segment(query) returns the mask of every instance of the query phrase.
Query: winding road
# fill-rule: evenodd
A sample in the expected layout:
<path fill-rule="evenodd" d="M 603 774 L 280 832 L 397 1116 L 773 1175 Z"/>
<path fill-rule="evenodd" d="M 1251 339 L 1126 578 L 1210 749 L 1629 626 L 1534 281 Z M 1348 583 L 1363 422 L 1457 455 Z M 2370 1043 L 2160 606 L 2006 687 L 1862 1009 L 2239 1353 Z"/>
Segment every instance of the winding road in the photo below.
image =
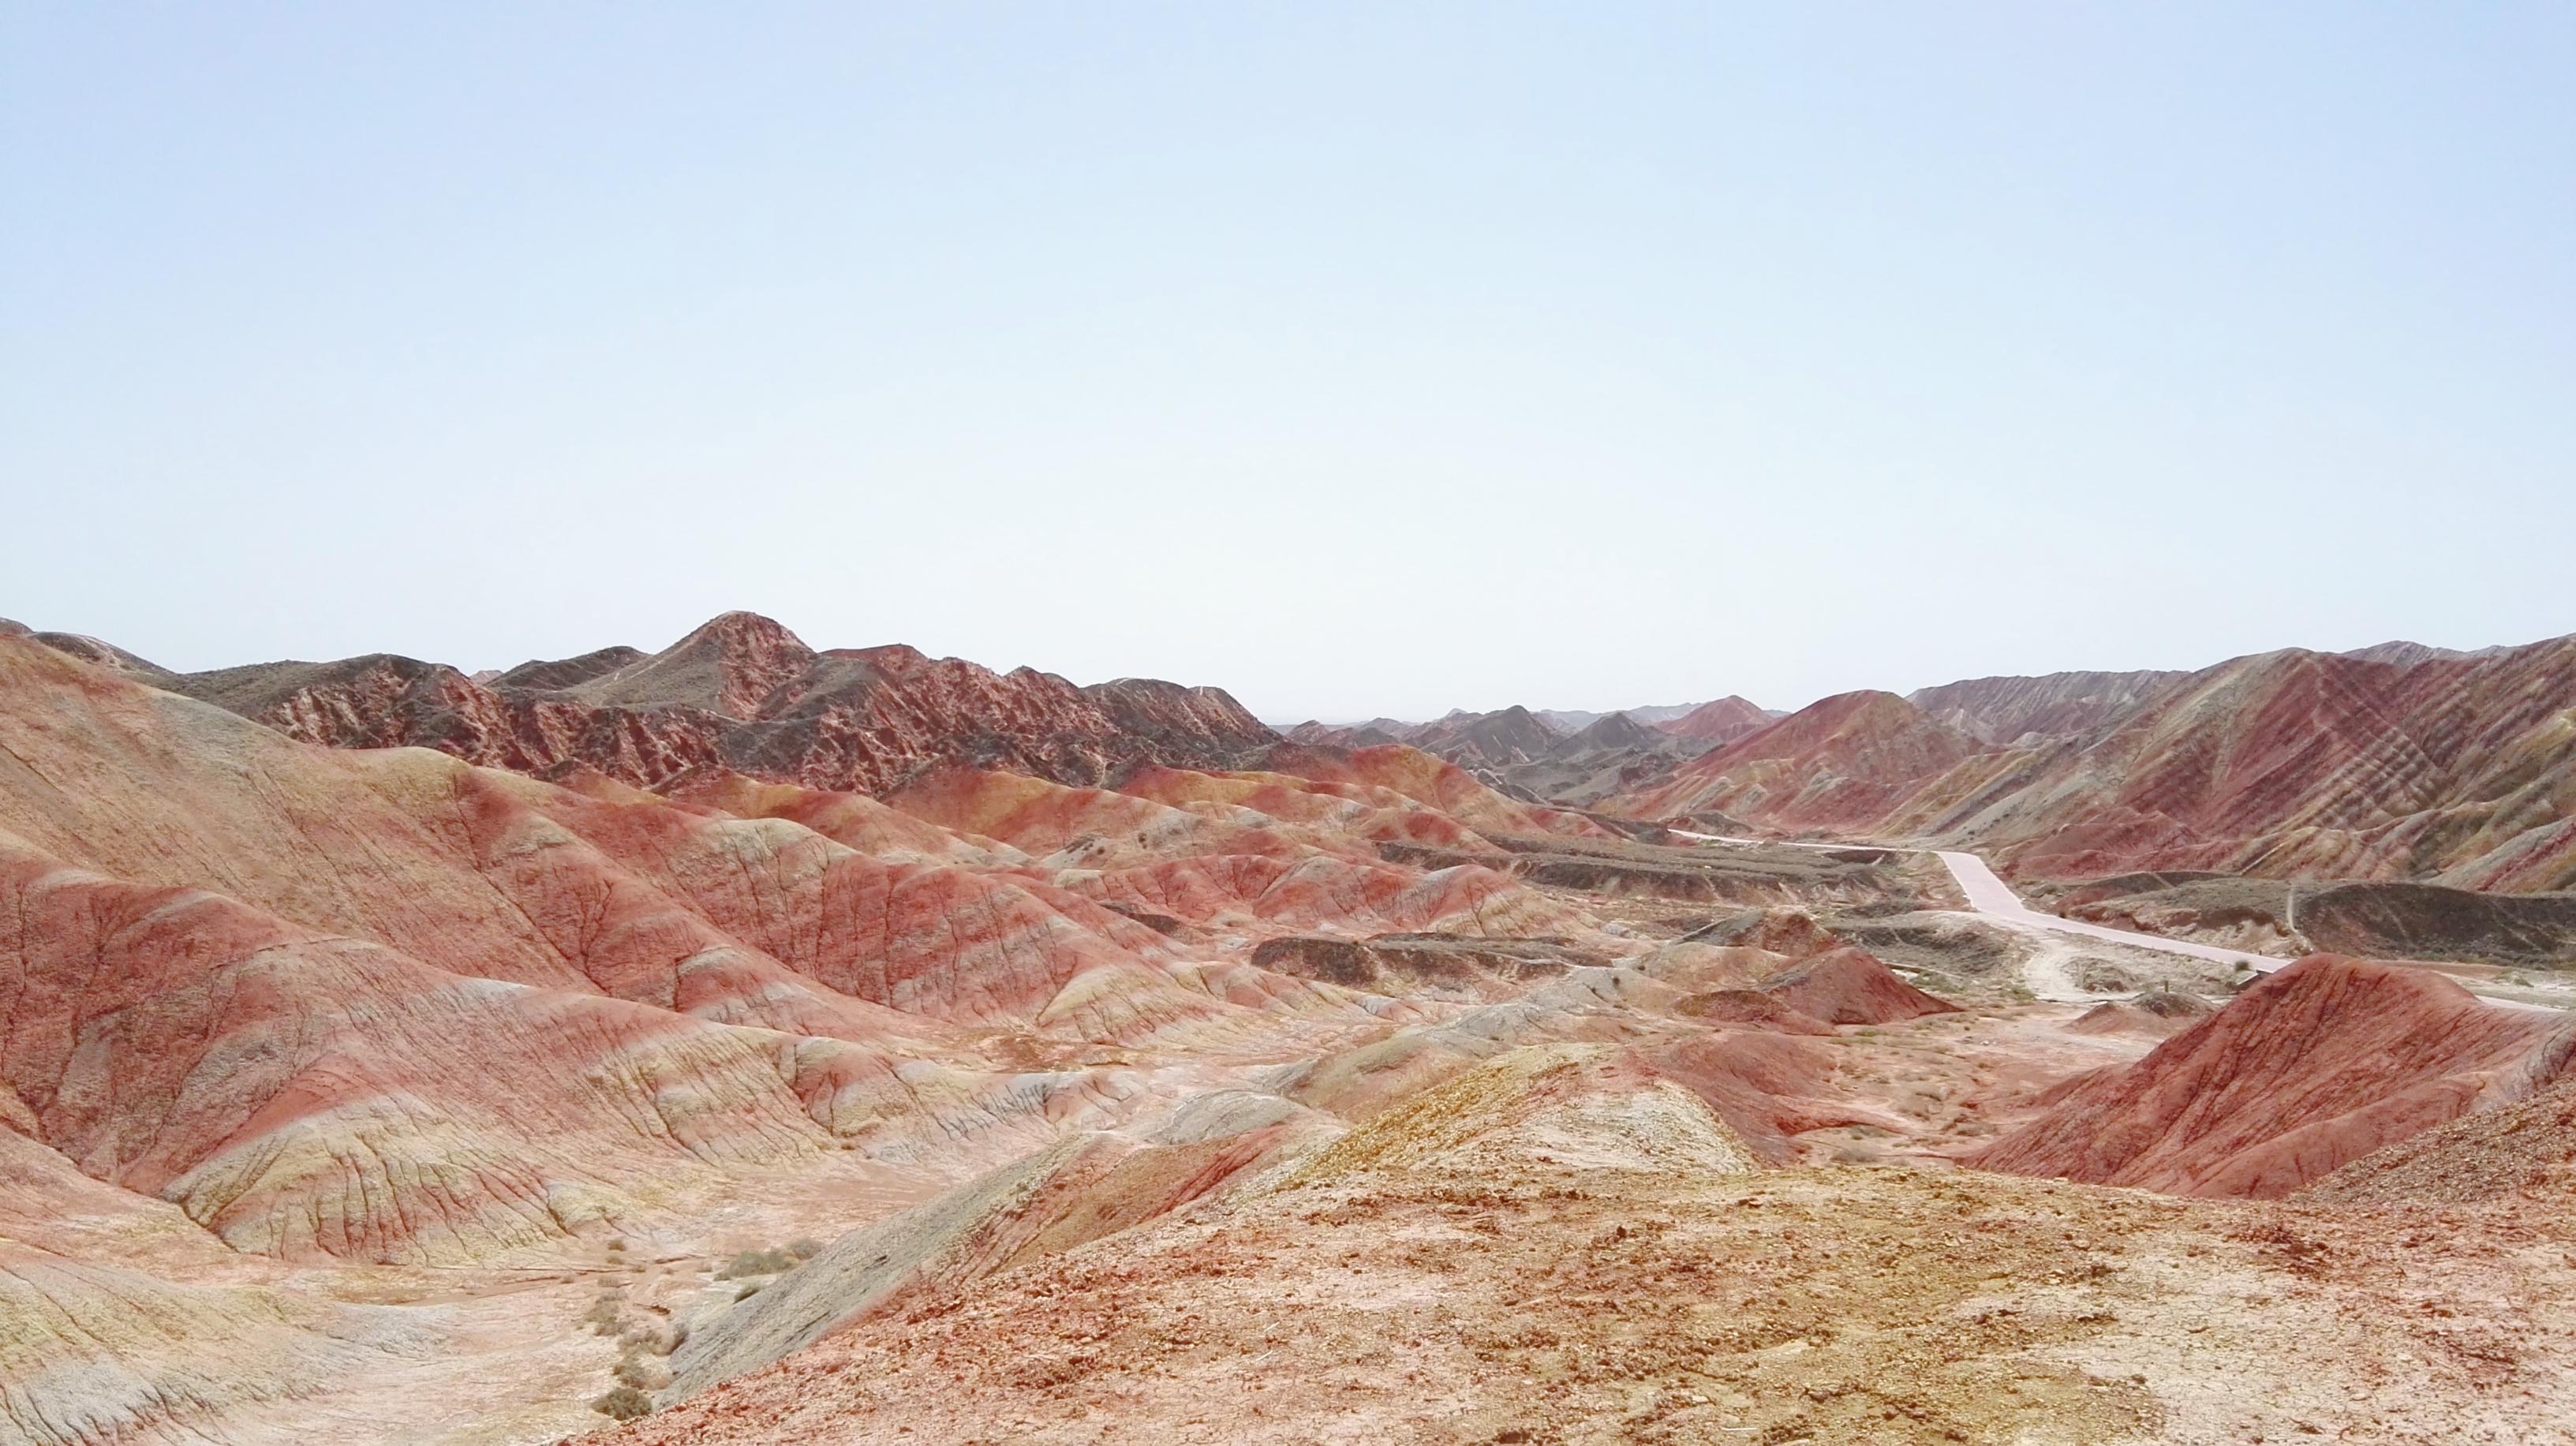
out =
<path fill-rule="evenodd" d="M 2011 926 L 2081 936 L 2252 969 L 2263 974 L 2278 970 L 2292 961 L 2254 953 L 2107 927 L 2032 909 L 1978 856 L 1971 852 L 1934 850 L 1968 899 L 1974 912 Z"/>
<path fill-rule="evenodd" d="M 2154 935 L 2120 930 L 2031 909 L 1977 854 L 1963 851 L 1928 850 L 1941 860 L 1967 899 L 1972 913 L 2017 930 L 2084 937 L 2154 951 L 2182 955 L 2268 974 L 2296 961 Z M 1677 836 L 1724 844 L 1825 849 L 1873 848 L 1895 853 L 1926 851 L 1886 845 L 1858 843 L 1815 843 L 1728 837 L 1671 829 Z M 2566 1012 L 2546 1005 L 2480 995 L 2481 1001 L 2499 1008 L 2555 1014 Z"/>

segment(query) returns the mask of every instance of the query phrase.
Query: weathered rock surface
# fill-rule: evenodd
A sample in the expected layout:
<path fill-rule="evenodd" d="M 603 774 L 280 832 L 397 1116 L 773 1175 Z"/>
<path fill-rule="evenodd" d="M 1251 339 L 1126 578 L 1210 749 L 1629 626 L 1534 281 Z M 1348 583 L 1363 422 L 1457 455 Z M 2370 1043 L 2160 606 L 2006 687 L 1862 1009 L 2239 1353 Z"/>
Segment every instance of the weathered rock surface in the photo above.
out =
<path fill-rule="evenodd" d="M 275 663 L 186 675 L 163 683 L 308 741 L 341 747 L 426 746 L 484 765 L 540 774 L 576 764 L 647 787 L 693 770 L 723 768 L 771 781 L 838 791 L 877 792 L 936 762 L 1007 767 L 1065 781 L 1095 783 L 1129 762 L 1225 765 L 1277 738 L 1222 691 L 1127 678 L 1086 688 L 1025 668 L 1003 676 L 962 660 L 929 658 L 906 646 L 815 651 L 775 622 L 745 612 L 722 615 L 659 654 L 614 647 L 569 660 L 525 663 L 480 683 L 451 667 L 383 654 L 328 663 Z"/>
<path fill-rule="evenodd" d="M 2522 1195 L 2559 1209 L 2576 1194 L 2576 1081 L 2566 1081 L 2528 1099 L 2470 1115 L 2424 1131 L 2347 1164 L 2298 1193 L 2297 1199 L 2321 1204 L 2382 1207 L 2433 1202 L 2487 1204 Z"/>
<path fill-rule="evenodd" d="M 2367 880 L 2413 879 L 2481 890 L 2552 890 L 2576 886 L 2576 636 L 2477 655 L 2333 655 L 2291 650 L 2237 659 L 2175 680 L 2145 674 L 1978 680 L 1916 695 L 1930 708 L 1882 694 L 1854 694 L 1821 701 L 1602 805 L 1637 818 L 1724 814 L 1772 829 L 1940 841 L 1978 849 L 2023 876 L 2087 878 L 2139 870 L 2194 870 Z"/>
<path fill-rule="evenodd" d="M 1692 847 L 1661 830 L 1552 807 L 1411 745 L 1305 746 L 1238 729 L 1221 694 L 1132 680 L 1089 689 L 886 649 L 825 653 L 739 614 L 654 655 L 621 648 L 471 678 L 390 657 L 180 681 L 95 641 L 0 628 L 0 1440 L 557 1440 L 659 1391 L 666 1412 L 631 1429 L 678 1439 L 1092 1438 L 1105 1420 L 1173 1437 L 1513 1440 L 1724 1435 L 2248 1439 L 2305 1423 L 2474 1422 L 2502 1439 L 2548 1414 L 2576 1353 L 2557 1216 L 2513 1202 L 2563 1187 L 2558 1116 L 2491 1110 L 2562 1072 L 2569 1047 L 2544 1018 L 2475 1009 L 2419 975 L 2304 995 L 2302 965 L 2139 1060 L 2166 1015 L 2007 1002 L 2012 954 L 1941 934 L 1950 885 L 1929 860 L 1876 848 Z M 1762 821 L 1855 817 L 1901 793 L 1999 787 L 2083 744 L 2003 749 L 1881 694 L 1748 734 L 1763 780 L 1713 782 Z M 2378 1155 L 2369 1199 L 2417 1201 L 2445 1177 L 2490 1181 L 2447 1264 L 2406 1274 L 2424 1312 L 2327 1310 L 2319 1288 L 2383 1305 L 2389 1282 L 2317 1267 L 2329 1207 L 2184 1202 L 1884 1162 L 1952 1159 L 2027 1121 L 2003 1142 L 2041 1167 L 2241 1195 L 2272 1194 L 2431 1124 L 2420 1155 Z M 2298 1271 L 2297 1329 L 2229 1348 L 2219 1397 L 2191 1322 L 2270 1323 L 2239 1297 Z M 1581 759 L 1684 748 L 1599 714 L 1581 720 Z M 2397 1327 L 2475 1301 L 2474 1339 Z M 2244 1386 L 2319 1329 L 2334 1348 Z M 2389 1361 L 2402 1392 L 2337 1369 Z"/>
<path fill-rule="evenodd" d="M 1993 745 L 2008 745 L 2032 735 L 2052 738 L 2089 736 L 2123 719 L 2151 697 L 2191 676 L 2178 671 L 2087 672 L 1971 679 L 1923 689 L 1907 695 L 1907 701 L 1938 719 Z"/>
<path fill-rule="evenodd" d="M 2430 973 L 2321 954 L 2266 977 L 2218 1012 L 2161 1044 L 2142 1061 L 2072 1082 L 2050 1112 L 1973 1157 L 1981 1168 L 2198 1195 L 2270 1198 L 2289 1194 L 2376 1150 L 2444 1122 L 2528 1097 L 2576 1070 L 2576 1021 L 2487 1007 L 2456 984 Z"/>
<path fill-rule="evenodd" d="M 1639 816 L 1681 816 L 1708 811 L 1753 820 L 1774 828 L 1861 831 L 1879 823 L 1929 785 L 1984 749 L 1977 740 L 1889 693 L 1859 692 L 1826 699 L 1689 762 L 1626 808 Z"/>
<path fill-rule="evenodd" d="M 1957 1012 L 1956 1007 L 1904 981 L 1874 956 L 1854 946 L 1843 945 L 1806 959 L 1793 969 L 1766 982 L 1761 991 L 1798 1013 L 1827 1024 L 1881 1025 L 1932 1014 Z"/>

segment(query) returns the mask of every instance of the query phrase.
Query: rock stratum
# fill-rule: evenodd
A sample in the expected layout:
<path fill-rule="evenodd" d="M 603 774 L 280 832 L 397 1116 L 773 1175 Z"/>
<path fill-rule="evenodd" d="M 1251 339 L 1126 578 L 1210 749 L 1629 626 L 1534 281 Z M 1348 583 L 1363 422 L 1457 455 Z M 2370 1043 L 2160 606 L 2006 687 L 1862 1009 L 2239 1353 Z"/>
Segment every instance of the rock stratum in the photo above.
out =
<path fill-rule="evenodd" d="M 1603 809 L 1641 818 L 1715 817 L 1783 832 L 1929 841 L 1979 850 L 2019 877 L 2077 879 L 2147 870 L 2194 870 L 2353 880 L 2410 880 L 2478 890 L 2545 891 L 2576 888 L 2576 637 L 2470 655 L 2391 646 L 2349 656 L 2290 650 L 2233 660 L 2193 674 L 2082 674 L 1977 680 L 1913 694 L 1859 693 L 1824 700 L 1601 802 Z"/>
<path fill-rule="evenodd" d="M 1279 740 L 1223 691 L 1130 678 L 1083 688 L 1031 668 L 1000 674 L 962 660 L 929 658 L 907 646 L 815 651 L 771 619 L 740 612 L 717 617 L 660 653 L 616 646 L 567 660 L 531 661 L 479 681 L 450 666 L 381 654 L 323 663 L 275 663 L 185 675 L 145 674 L 157 685 L 211 702 L 305 741 L 339 747 L 427 746 L 485 766 L 541 774 L 577 765 L 642 787 L 711 768 L 830 790 L 875 792 L 935 763 L 1010 768 L 1068 782 L 1098 782 L 1125 764 L 1226 765 Z"/>
<path fill-rule="evenodd" d="M 0 1442 L 958 1441 L 2138 1441 L 2535 1439 L 2576 1411 L 2576 1226 L 2569 1225 L 2571 1030 L 2559 1015 L 2498 1010 L 2425 969 L 2319 956 L 2241 990 L 2206 960 L 2129 948 L 2092 960 L 1973 915 L 1937 861 L 1903 849 L 1700 843 L 1569 799 L 1674 788 L 1672 814 L 1840 835 L 1883 827 L 1949 778 L 2007 783 L 2174 712 L 2180 680 L 1959 687 L 1932 706 L 1861 693 L 1775 720 L 1739 700 L 1655 713 L 1459 716 L 1433 744 L 1270 732 L 1215 689 L 1000 673 L 899 648 L 816 651 L 766 619 L 731 613 L 657 654 L 623 646 L 479 676 L 390 656 L 177 675 L 97 639 L 0 627 Z M 2546 966 L 2554 902 L 2451 887 L 2423 899 L 2332 893 L 2299 923 L 2349 939 L 2426 939 Z M 2420 777 L 2553 781 L 2543 704 L 2516 693 L 2480 745 L 2451 748 Z M 2369 780 L 2281 742 L 2212 763 L 2249 817 L 2305 817 L 2280 798 Z M 2208 877 L 2176 872 L 2083 893 L 2084 907 L 2165 908 Z M 2505 654 L 2341 660 L 2361 669 L 2547 667 Z M 2079 998 L 2032 998 L 2035 981 L 2118 979 Z"/>

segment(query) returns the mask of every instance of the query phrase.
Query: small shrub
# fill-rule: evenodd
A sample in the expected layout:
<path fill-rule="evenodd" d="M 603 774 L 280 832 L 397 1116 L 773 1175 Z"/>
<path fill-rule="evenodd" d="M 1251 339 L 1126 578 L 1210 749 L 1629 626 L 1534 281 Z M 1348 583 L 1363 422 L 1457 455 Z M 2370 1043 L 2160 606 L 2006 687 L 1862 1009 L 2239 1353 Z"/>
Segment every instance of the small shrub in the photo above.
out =
<path fill-rule="evenodd" d="M 632 1385 L 621 1384 L 595 1399 L 591 1404 L 591 1409 L 620 1421 L 630 1421 L 648 1414 L 653 1410 L 653 1403 L 646 1393 Z"/>
<path fill-rule="evenodd" d="M 785 1251 L 773 1249 L 764 1251 L 742 1251 L 716 1273 L 716 1279 L 723 1280 L 758 1275 L 776 1274 L 792 1268 L 798 1261 Z"/>
<path fill-rule="evenodd" d="M 622 1327 L 621 1300 L 613 1295 L 603 1295 L 596 1298 L 578 1323 L 590 1328 L 594 1334 L 605 1336 L 618 1333 Z"/>
<path fill-rule="evenodd" d="M 811 1259 L 825 1248 L 821 1242 L 810 1237 L 804 1237 L 790 1243 L 786 1248 L 787 1253 L 800 1262 Z"/>
<path fill-rule="evenodd" d="M 635 1355 L 630 1355 L 620 1360 L 613 1372 L 615 1379 L 622 1384 L 649 1392 L 669 1384 L 670 1372 L 656 1361 Z"/>

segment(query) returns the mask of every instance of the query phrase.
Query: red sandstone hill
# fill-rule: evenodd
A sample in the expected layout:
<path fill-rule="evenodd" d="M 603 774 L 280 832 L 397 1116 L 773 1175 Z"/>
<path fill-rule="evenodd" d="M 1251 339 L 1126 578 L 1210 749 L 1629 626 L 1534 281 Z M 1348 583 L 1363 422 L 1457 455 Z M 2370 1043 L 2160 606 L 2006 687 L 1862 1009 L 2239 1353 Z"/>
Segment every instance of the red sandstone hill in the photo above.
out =
<path fill-rule="evenodd" d="M 1791 829 L 1860 829 L 1881 820 L 1928 784 L 1982 749 L 1973 739 L 1890 693 L 1863 691 L 1822 700 L 1685 764 L 1629 806 L 1646 817 L 1712 812 Z"/>
<path fill-rule="evenodd" d="M 1674 737 L 1713 746 L 1726 743 L 1767 726 L 1774 719 L 1772 714 L 1746 699 L 1731 695 L 1702 704 L 1683 715 L 1654 725 L 1659 730 Z"/>
<path fill-rule="evenodd" d="M 937 762 L 1006 767 L 1068 782 L 1096 783 L 1126 764 L 1224 765 L 1277 739 L 1222 691 L 1130 678 L 1083 688 L 1028 668 L 1002 675 L 958 659 L 931 659 L 906 646 L 815 651 L 775 622 L 744 612 L 718 617 L 659 654 L 614 647 L 560 662 L 529 662 L 480 682 L 446 666 L 382 654 L 325 663 L 264 664 L 153 680 L 308 741 L 343 747 L 428 746 L 480 764 L 542 775 L 574 764 L 647 787 L 694 770 L 723 768 L 762 779 L 833 790 L 879 791 Z"/>
<path fill-rule="evenodd" d="M 2198 1195 L 2273 1198 L 2295 1191 L 2376 1150 L 2453 1119 L 2524 1098 L 2576 1072 L 2576 1025 L 2560 1016 L 2494 1009 L 2435 973 L 2320 954 L 2263 979 L 2223 1009 L 2168 1040 L 2135 1065 L 2108 1069 L 2071 1083 L 2048 1112 L 1971 1159 L 1980 1168 Z"/>
<path fill-rule="evenodd" d="M 2492 888 L 2562 888 L 2576 877 L 2576 637 L 2486 656 L 2389 663 L 2293 650 L 2223 663 L 2167 690 L 2099 741 L 2042 765 L 2029 786 L 1982 809 L 1972 833 L 2002 844 L 2022 870 L 2061 876 L 2114 873 L 2133 867 L 2212 868 L 2366 878 L 2445 875 L 2442 881 Z"/>
<path fill-rule="evenodd" d="M 2576 637 L 2479 654 L 2397 653 L 2404 661 L 2290 650 L 2233 660 L 2177 680 L 2142 674 L 1977 680 L 1917 694 L 1925 708 L 1879 693 L 1830 698 L 1602 804 L 1608 810 L 1650 819 L 1713 811 L 1772 828 L 1925 839 L 1977 848 L 2025 876 L 2092 877 L 2143 869 L 2196 869 L 2369 879 L 2419 878 L 2480 889 L 2543 890 L 2576 884 Z"/>
<path fill-rule="evenodd" d="M 0 1123 L 102 1182 L 174 1202 L 245 1252 L 385 1260 L 481 1260 L 597 1232 L 644 1228 L 741 1171 L 915 1158 L 933 1144 L 945 1170 L 1022 1153 L 1071 1120 L 1113 1121 L 1140 1096 L 1084 1067 L 1037 1074 L 979 1059 L 958 1031 L 996 1027 L 1071 1044 L 1233 1029 L 1251 1016 L 1343 1007 L 1328 992 L 1176 946 L 1103 901 L 1174 894 L 1089 872 L 1077 894 L 1000 842 L 954 834 L 870 800 L 708 773 L 678 802 L 585 771 L 554 785 L 421 749 L 324 750 L 17 635 L 0 637 L 0 1014 Z M 1455 928 L 1461 918 L 1558 927 L 1564 913 L 1484 869 L 1422 873 L 1317 844 L 1201 872 L 1197 907 L 1253 934 L 1305 926 Z M 1240 807 L 1207 822 L 1226 840 L 1403 814 L 1335 791 L 1315 796 L 1315 824 L 1275 825 Z M 753 689 L 717 670 L 701 696 L 737 706 Z M 1242 788 L 1298 792 L 1289 781 L 1254 775 Z M 1199 814 L 1134 798 L 1186 824 Z M 1350 1028 L 1383 1027 L 1355 1004 Z"/>
<path fill-rule="evenodd" d="M 1826 1024 L 1882 1024 L 1934 1014 L 1957 1012 L 1956 1007 L 1904 981 L 1874 956 L 1854 945 L 1841 945 L 1802 962 L 1763 984 L 1762 992 L 1795 1012 Z"/>
<path fill-rule="evenodd" d="M 2064 672 L 2032 677 L 2012 676 L 1971 679 L 1915 691 L 1906 700 L 1938 718 L 1990 744 L 2009 744 L 2032 733 L 2052 737 L 2084 737 L 2123 719 L 2149 699 L 2191 675 L 2177 671 L 2134 671 L 2130 672 Z"/>

